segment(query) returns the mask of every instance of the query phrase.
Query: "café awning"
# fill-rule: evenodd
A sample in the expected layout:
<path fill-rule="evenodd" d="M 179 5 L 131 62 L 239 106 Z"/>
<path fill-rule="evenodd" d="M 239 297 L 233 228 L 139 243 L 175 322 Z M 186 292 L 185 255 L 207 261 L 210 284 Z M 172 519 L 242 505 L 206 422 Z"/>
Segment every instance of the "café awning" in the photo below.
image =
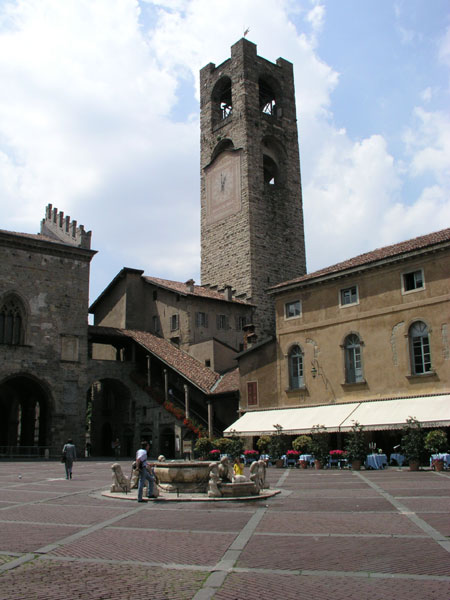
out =
<path fill-rule="evenodd" d="M 403 427 L 409 417 L 415 417 L 424 427 L 443 427 L 450 426 L 450 394 L 441 395 L 373 400 L 359 402 L 307 407 L 249 411 L 224 431 L 225 436 L 237 435 L 245 437 L 276 433 L 277 426 L 281 426 L 283 433 L 291 435 L 309 434 L 315 425 L 325 426 L 328 432 L 348 432 L 356 421 L 368 430 L 378 430 L 399 429 Z"/>

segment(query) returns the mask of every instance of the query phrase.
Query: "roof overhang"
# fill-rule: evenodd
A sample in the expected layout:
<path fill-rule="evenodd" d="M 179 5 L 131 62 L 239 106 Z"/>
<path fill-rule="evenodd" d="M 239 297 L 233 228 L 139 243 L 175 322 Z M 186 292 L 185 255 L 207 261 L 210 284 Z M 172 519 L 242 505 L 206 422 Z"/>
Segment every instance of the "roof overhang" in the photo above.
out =
<path fill-rule="evenodd" d="M 408 418 L 414 417 L 425 427 L 445 427 L 450 426 L 450 394 L 440 395 L 378 400 L 308 407 L 253 411 L 249 411 L 224 431 L 224 436 L 230 436 L 234 434 L 245 437 L 276 433 L 278 425 L 282 427 L 282 432 L 289 435 L 310 434 L 314 426 L 319 425 L 326 427 L 328 432 L 349 432 L 356 421 L 369 431 L 401 429 L 406 423 Z"/>

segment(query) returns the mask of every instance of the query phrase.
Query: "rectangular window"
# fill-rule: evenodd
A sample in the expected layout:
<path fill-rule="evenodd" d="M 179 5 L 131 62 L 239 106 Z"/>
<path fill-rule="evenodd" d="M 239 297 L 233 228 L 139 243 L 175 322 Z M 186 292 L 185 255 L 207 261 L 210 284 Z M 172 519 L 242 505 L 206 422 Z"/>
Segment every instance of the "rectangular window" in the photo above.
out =
<path fill-rule="evenodd" d="M 358 303 L 359 300 L 358 295 L 358 288 L 356 285 L 351 287 L 340 289 L 340 306 L 344 306 Z"/>
<path fill-rule="evenodd" d="M 196 315 L 196 326 L 199 327 L 208 327 L 208 317 L 207 313 L 203 312 L 197 312 Z"/>
<path fill-rule="evenodd" d="M 297 317 L 301 315 L 301 304 L 300 300 L 296 300 L 296 301 L 289 302 L 285 304 L 285 318 L 288 319 Z"/>
<path fill-rule="evenodd" d="M 248 406 L 255 405 L 259 404 L 258 403 L 258 399 L 257 382 L 248 382 L 247 385 L 248 402 Z"/>
<path fill-rule="evenodd" d="M 174 314 L 173 316 L 172 314 L 170 321 L 170 325 L 171 331 L 174 331 L 178 330 L 179 326 L 179 316 L 178 314 Z"/>
<path fill-rule="evenodd" d="M 228 329 L 228 319 L 226 315 L 217 315 L 217 329 Z"/>
<path fill-rule="evenodd" d="M 424 287 L 423 269 L 418 270 L 407 273 L 404 273 L 402 277 L 403 288 L 403 292 L 407 292 L 425 288 Z"/>
<path fill-rule="evenodd" d="M 158 333 L 160 332 L 160 321 L 158 316 L 153 316 L 152 319 L 152 326 L 153 332 Z"/>
<path fill-rule="evenodd" d="M 240 331 L 243 330 L 244 327 L 247 323 L 247 318 L 244 316 L 238 316 L 236 320 L 236 329 Z"/>

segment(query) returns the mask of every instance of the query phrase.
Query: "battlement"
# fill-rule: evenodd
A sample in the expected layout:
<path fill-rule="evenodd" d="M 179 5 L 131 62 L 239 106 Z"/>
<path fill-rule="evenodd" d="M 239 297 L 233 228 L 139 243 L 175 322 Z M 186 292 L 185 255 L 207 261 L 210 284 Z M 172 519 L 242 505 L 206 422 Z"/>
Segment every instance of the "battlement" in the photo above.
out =
<path fill-rule="evenodd" d="M 41 234 L 81 248 L 90 249 L 91 245 L 91 231 L 86 232 L 83 225 L 77 226 L 77 220 L 71 220 L 70 216 L 64 216 L 64 213 L 56 208 L 52 208 L 52 204 L 48 204 L 45 210 L 45 217 L 41 222 Z"/>

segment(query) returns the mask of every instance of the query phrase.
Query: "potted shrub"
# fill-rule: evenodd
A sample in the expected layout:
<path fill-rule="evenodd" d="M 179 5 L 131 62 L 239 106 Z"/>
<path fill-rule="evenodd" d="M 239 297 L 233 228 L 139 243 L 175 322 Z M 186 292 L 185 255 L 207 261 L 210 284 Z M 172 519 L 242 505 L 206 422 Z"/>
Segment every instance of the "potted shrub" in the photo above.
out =
<path fill-rule="evenodd" d="M 219 438 L 215 440 L 214 441 L 214 447 L 220 450 L 220 454 L 231 454 L 232 444 L 232 443 L 231 439 L 227 438 Z"/>
<path fill-rule="evenodd" d="M 279 468 L 283 467 L 283 461 L 281 458 L 285 453 L 287 449 L 288 444 L 286 436 L 282 432 L 282 426 L 276 426 L 277 432 L 270 436 L 270 441 L 268 447 L 269 452 L 270 456 L 275 462 L 275 466 Z"/>
<path fill-rule="evenodd" d="M 444 431 L 440 430 L 432 430 L 426 434 L 424 444 L 425 448 L 433 455 L 439 454 L 446 451 L 448 446 L 447 436 Z M 433 458 L 432 461 L 432 467 L 437 471 L 442 471 L 444 466 L 444 460 L 439 458 Z"/>
<path fill-rule="evenodd" d="M 367 454 L 367 450 L 363 428 L 358 422 L 354 422 L 345 444 L 345 449 L 348 461 L 352 464 L 352 470 L 356 471 L 360 469 L 366 458 Z"/>
<path fill-rule="evenodd" d="M 230 445 L 228 453 L 232 456 L 233 459 L 239 457 L 240 457 L 243 452 L 243 448 L 244 444 L 242 439 L 237 436 L 238 435 L 233 434 L 229 439 L 230 443 Z"/>
<path fill-rule="evenodd" d="M 299 466 L 297 464 L 299 456 L 299 452 L 297 450 L 289 449 L 286 453 L 287 461 L 293 461 L 295 466 Z M 288 463 L 289 466 L 289 462 Z"/>
<path fill-rule="evenodd" d="M 292 443 L 292 448 L 300 453 L 298 454 L 309 454 L 311 450 L 311 437 L 307 435 L 301 435 L 294 439 Z"/>
<path fill-rule="evenodd" d="M 213 444 L 211 439 L 207 437 L 200 437 L 196 442 L 194 448 L 194 455 L 202 460 L 207 460 L 209 453 L 213 448 Z"/>
<path fill-rule="evenodd" d="M 402 438 L 401 444 L 403 452 L 409 463 L 409 469 L 412 471 L 418 471 L 420 464 L 424 457 L 424 433 L 420 424 L 415 418 L 409 417 L 403 431 L 404 431 Z"/>
<path fill-rule="evenodd" d="M 320 469 L 327 465 L 329 454 L 329 437 L 325 427 L 320 425 L 317 425 L 312 428 L 311 439 L 311 450 L 314 456 L 315 460 L 315 468 Z"/>
<path fill-rule="evenodd" d="M 256 445 L 261 454 L 267 454 L 271 438 L 269 435 L 263 435 L 257 440 Z"/>

